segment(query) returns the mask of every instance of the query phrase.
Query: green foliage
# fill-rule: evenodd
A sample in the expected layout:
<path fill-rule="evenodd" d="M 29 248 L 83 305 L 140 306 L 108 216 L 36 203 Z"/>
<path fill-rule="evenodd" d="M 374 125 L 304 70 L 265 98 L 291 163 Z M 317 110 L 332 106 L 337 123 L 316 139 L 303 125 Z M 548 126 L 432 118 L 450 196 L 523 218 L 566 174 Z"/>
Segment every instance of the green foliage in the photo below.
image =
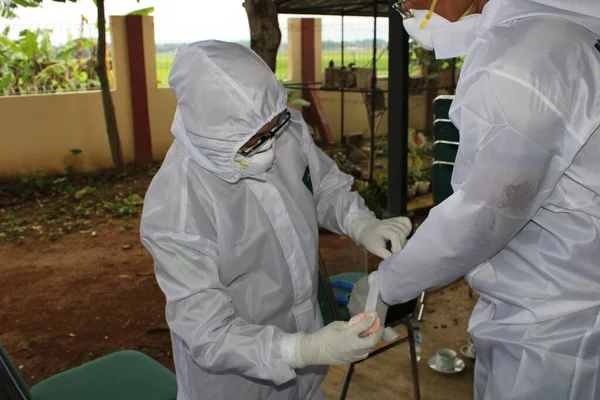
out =
<path fill-rule="evenodd" d="M 339 169 L 343 172 L 352 176 L 357 179 L 361 179 L 363 172 L 361 168 L 357 165 L 352 162 L 342 151 L 337 151 L 331 156 L 336 163 Z"/>
<path fill-rule="evenodd" d="M 365 182 L 359 187 L 358 192 L 363 198 L 369 209 L 375 213 L 377 217 L 381 218 L 387 207 L 388 181 L 388 175 L 387 171 L 382 171 L 374 181 L 370 182 Z"/>
<path fill-rule="evenodd" d="M 26 30 L 19 32 L 19 38 L 13 41 L 9 37 L 10 27 L 8 26 L 0 36 L 0 95 L 40 93 L 56 93 L 79 90 L 100 90 L 100 83 L 96 72 L 97 58 L 97 40 L 83 37 L 83 28 L 89 22 L 82 16 L 80 34 L 78 38 L 71 38 L 62 46 L 52 46 L 50 38 L 53 31 L 48 29 Z M 5 18 L 13 18 L 17 17 L 15 13 L 18 7 L 39 7 L 43 0 L 0 0 L 0 15 Z M 128 15 L 151 15 L 154 11 L 153 6 L 132 11 Z M 74 3 L 78 0 L 52 0 L 64 3 L 69 2 Z M 109 81 L 111 77 L 109 69 L 108 73 Z"/>
<path fill-rule="evenodd" d="M 16 11 L 17 7 L 38 7 L 42 0 L 0 0 L 0 17 L 8 19 L 17 18 Z"/>
<path fill-rule="evenodd" d="M 145 8 L 139 9 L 128 13 L 127 15 L 137 15 L 148 16 L 154 13 L 154 7 L 149 7 Z"/>
<path fill-rule="evenodd" d="M 422 132 L 417 132 L 413 129 L 409 129 L 408 146 L 409 151 L 408 164 L 408 177 L 409 183 L 414 183 L 426 179 L 427 177 L 424 170 L 424 163 L 423 158 L 431 153 L 432 147 L 431 143 Z"/>
<path fill-rule="evenodd" d="M 297 90 L 292 88 L 286 87 L 287 96 L 288 100 L 288 104 L 292 105 L 296 105 L 302 107 L 308 107 L 312 104 L 311 103 L 299 97 L 295 97 Z"/>
<path fill-rule="evenodd" d="M 26 29 L 19 32 L 17 40 L 11 40 L 8 36 L 10 28 L 8 26 L 0 36 L 0 95 L 35 93 L 56 93 L 75 90 L 100 88 L 95 70 L 96 64 L 96 40 L 82 37 L 68 40 L 63 46 L 58 47 L 52 46 L 50 38 L 52 31 L 45 29 L 38 29 L 34 31 Z M 82 26 L 87 22 L 82 20 Z"/>
<path fill-rule="evenodd" d="M 416 67 L 421 65 L 426 67 L 430 66 L 435 59 L 435 57 L 433 53 L 424 49 L 417 43 L 411 39 L 409 41 L 409 73 L 413 73 L 416 69 Z"/>
<path fill-rule="evenodd" d="M 301 98 L 291 98 L 290 100 L 289 98 L 288 104 L 293 105 L 297 105 L 303 107 L 309 107 L 311 103 Z"/>
<path fill-rule="evenodd" d="M 427 70 L 427 79 L 437 79 L 441 70 L 450 70 L 452 67 L 452 59 L 437 60 L 433 52 L 428 51 L 424 49 L 418 44 L 414 40 L 410 39 L 409 42 L 409 74 L 413 75 L 416 73 L 419 66 L 425 67 Z M 457 57 L 455 62 L 455 66 L 457 69 L 461 69 L 464 61 L 464 57 Z"/>
<path fill-rule="evenodd" d="M 157 44 L 156 64 L 157 70 L 157 79 L 159 86 L 164 87 L 168 86 L 168 76 L 174 60 L 176 49 L 185 44 L 171 43 L 169 44 Z M 350 50 L 346 49 L 344 60 L 346 64 L 353 63 L 358 67 L 368 67 L 372 59 L 372 50 L 369 47 Z M 283 43 L 278 52 L 276 64 L 276 75 L 280 81 L 288 81 L 289 63 L 288 54 Z M 328 50 L 324 48 L 322 52 L 322 72 L 328 67 L 329 63 L 332 59 L 335 65 L 341 65 L 341 50 L 337 49 Z M 388 76 L 388 55 L 386 51 L 377 62 L 377 70 L 379 76 Z M 249 42 L 238 42 L 249 46 Z"/>
<path fill-rule="evenodd" d="M 144 200 L 142 196 L 138 194 L 133 194 L 128 196 L 120 195 L 116 195 L 113 201 L 105 201 L 104 204 L 105 209 L 111 213 L 114 217 L 119 218 L 128 218 L 137 216 L 141 210 L 142 205 Z"/>
<path fill-rule="evenodd" d="M 143 175 L 154 175 L 159 167 L 156 163 L 150 169 L 133 166 L 128 167 L 125 173 L 118 173 L 113 170 L 102 170 L 85 173 L 71 173 L 60 176 L 51 176 L 41 171 L 37 171 L 31 176 L 19 178 L 13 181 L 0 184 L 0 241 L 22 241 L 28 238 L 44 240 L 54 240 L 63 235 L 72 232 L 79 232 L 96 236 L 96 229 L 113 220 L 122 220 L 122 230 L 130 229 L 135 226 L 135 218 L 141 213 L 146 185 L 136 185 Z"/>

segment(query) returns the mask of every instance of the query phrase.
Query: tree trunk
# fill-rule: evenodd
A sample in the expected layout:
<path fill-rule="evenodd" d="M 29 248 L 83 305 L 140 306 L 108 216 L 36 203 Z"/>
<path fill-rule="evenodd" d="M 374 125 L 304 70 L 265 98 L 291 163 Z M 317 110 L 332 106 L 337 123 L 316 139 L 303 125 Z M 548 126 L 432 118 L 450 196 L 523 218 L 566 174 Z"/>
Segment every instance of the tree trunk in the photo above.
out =
<path fill-rule="evenodd" d="M 243 4 L 247 14 L 249 22 L 251 38 L 251 49 L 257 53 L 266 63 L 275 73 L 277 52 L 281 41 L 281 32 L 279 26 L 277 8 L 273 0 L 246 0 Z"/>
<path fill-rule="evenodd" d="M 124 170 L 124 161 L 121 146 L 114 106 L 110 91 L 110 84 L 108 79 L 106 61 L 106 42 L 104 0 L 97 0 L 98 40 L 98 50 L 96 71 L 100 82 L 106 127 L 114 167 L 119 171 Z"/>

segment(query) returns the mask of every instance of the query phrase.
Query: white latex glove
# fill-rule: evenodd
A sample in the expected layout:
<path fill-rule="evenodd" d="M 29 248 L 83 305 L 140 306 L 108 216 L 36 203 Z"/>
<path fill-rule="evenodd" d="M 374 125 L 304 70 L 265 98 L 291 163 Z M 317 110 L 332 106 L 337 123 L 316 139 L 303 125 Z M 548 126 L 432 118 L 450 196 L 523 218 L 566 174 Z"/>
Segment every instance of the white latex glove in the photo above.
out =
<path fill-rule="evenodd" d="M 406 217 L 402 217 L 380 220 L 368 214 L 363 214 L 359 216 L 353 217 L 349 220 L 349 226 L 350 236 L 365 247 L 368 251 L 383 259 L 387 258 L 404 247 L 408 236 L 411 232 L 412 226 L 410 219 Z M 387 248 L 387 241 L 391 242 L 391 253 Z"/>
<path fill-rule="evenodd" d="M 366 310 L 367 299 L 370 288 L 369 280 L 377 280 L 377 272 L 375 271 L 369 275 L 359 279 L 356 283 L 352 291 L 349 302 L 347 306 L 351 316 L 354 316 L 362 313 L 366 311 L 373 311 L 371 310 Z M 384 326 L 388 307 L 384 302 L 383 303 L 380 293 L 377 297 L 376 311 L 381 322 Z"/>
<path fill-rule="evenodd" d="M 313 365 L 340 365 L 359 361 L 367 358 L 369 352 L 377 343 L 381 336 L 381 330 L 362 338 L 358 336 L 373 326 L 378 315 L 374 312 L 368 315 L 364 320 L 351 324 L 341 321 L 336 321 L 311 334 L 299 333 L 286 336 L 282 342 L 282 352 L 284 361 L 293 368 L 302 368 Z"/>

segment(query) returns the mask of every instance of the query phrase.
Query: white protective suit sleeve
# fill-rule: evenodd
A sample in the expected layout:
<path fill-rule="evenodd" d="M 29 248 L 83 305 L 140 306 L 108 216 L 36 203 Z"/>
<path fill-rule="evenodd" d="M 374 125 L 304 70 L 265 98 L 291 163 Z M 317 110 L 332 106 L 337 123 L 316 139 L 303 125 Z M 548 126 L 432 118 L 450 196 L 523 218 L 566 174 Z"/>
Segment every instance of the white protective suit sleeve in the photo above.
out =
<path fill-rule="evenodd" d="M 246 377 L 272 381 L 276 384 L 282 384 L 297 377 L 295 371 L 284 361 L 281 352 L 281 342 L 287 334 L 275 326 L 251 324 L 236 315 L 227 288 L 220 282 L 217 263 L 217 244 L 203 237 L 181 233 L 160 233 L 143 237 L 144 242 L 154 258 L 157 281 L 166 296 L 166 320 L 172 332 L 184 341 L 195 362 L 201 367 L 216 373 L 236 373 Z M 248 351 L 244 354 L 239 353 L 240 346 Z"/>
<path fill-rule="evenodd" d="M 455 191 L 449 198 L 433 209 L 405 248 L 380 264 L 378 276 L 383 300 L 389 304 L 403 303 L 418 296 L 422 291 L 443 286 L 464 275 L 499 252 L 532 218 L 552 191 L 583 144 L 561 112 L 549 98 L 561 98 L 550 89 L 537 90 L 527 82 L 503 72 L 485 69 L 467 77 L 463 83 L 464 93 L 458 92 L 453 107 L 461 139 L 452 179 Z"/>
<path fill-rule="evenodd" d="M 361 196 L 356 192 L 352 191 L 353 177 L 340 171 L 335 161 L 323 152 L 315 143 L 305 123 L 303 121 L 303 149 L 307 154 L 316 205 L 318 222 L 320 226 L 332 232 L 351 237 L 356 243 L 360 243 L 359 232 L 354 232 L 349 228 L 353 219 L 368 216 L 375 218 L 374 213 L 369 210 Z"/>

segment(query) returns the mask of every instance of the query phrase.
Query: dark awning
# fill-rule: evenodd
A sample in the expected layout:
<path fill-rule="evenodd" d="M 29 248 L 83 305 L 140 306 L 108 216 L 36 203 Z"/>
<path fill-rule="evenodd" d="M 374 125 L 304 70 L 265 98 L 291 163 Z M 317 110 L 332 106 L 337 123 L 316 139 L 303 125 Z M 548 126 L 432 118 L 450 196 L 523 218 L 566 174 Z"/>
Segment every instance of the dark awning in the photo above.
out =
<path fill-rule="evenodd" d="M 374 17 L 374 6 L 377 2 L 377 15 L 381 17 L 388 17 L 389 5 L 387 0 L 274 0 L 277 5 L 279 14 L 299 14 L 347 16 L 357 16 Z"/>
<path fill-rule="evenodd" d="M 409 62 L 408 37 L 402 25 L 402 17 L 390 9 L 395 0 L 272 0 L 277 4 L 279 14 L 291 14 L 349 16 L 372 17 L 376 14 L 381 17 L 389 17 L 389 64 L 388 127 L 390 134 L 388 138 L 388 151 L 395 156 L 389 158 L 388 193 L 387 209 L 384 217 L 396 217 L 407 213 L 408 153 L 408 99 L 409 87 L 408 66 Z M 374 149 L 374 134 L 371 134 L 371 145 Z M 371 127 L 375 125 L 372 118 Z"/>

